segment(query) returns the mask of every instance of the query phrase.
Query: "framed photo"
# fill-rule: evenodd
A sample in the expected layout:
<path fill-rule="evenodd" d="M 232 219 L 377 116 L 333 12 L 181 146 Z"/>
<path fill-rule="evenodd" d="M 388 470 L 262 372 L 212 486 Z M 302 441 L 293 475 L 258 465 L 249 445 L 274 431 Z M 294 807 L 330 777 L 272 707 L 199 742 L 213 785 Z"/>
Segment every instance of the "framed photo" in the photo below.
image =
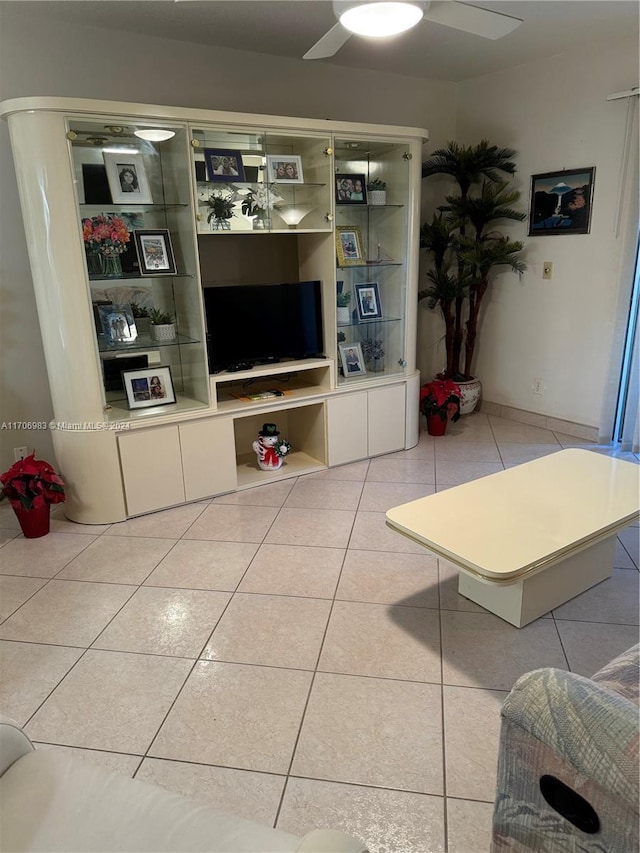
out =
<path fill-rule="evenodd" d="M 531 189 L 529 223 L 529 236 L 569 234 L 588 234 L 590 230 L 591 211 L 595 171 L 595 167 L 588 167 L 533 175 L 531 181 Z"/>
<path fill-rule="evenodd" d="M 342 363 L 343 371 L 345 378 L 349 378 L 361 375 L 366 374 L 366 370 L 362 351 L 360 343 L 352 343 L 348 344 L 339 344 L 339 350 Z"/>
<path fill-rule="evenodd" d="M 359 321 L 365 321 L 371 319 L 382 319 L 382 309 L 380 300 L 378 284 L 374 281 L 369 283 L 357 284 L 354 285 L 356 296 L 356 307 Z"/>
<path fill-rule="evenodd" d="M 126 394 L 129 408 L 136 409 L 171 404 L 176 402 L 170 366 L 154 366 L 141 369 L 122 371 L 122 380 Z"/>
<path fill-rule="evenodd" d="M 301 157 L 296 155 L 266 155 L 267 167 L 267 177 L 269 182 L 288 183 L 304 183 Z"/>
<path fill-rule="evenodd" d="M 354 204 L 363 205 L 367 205 L 366 178 L 364 174 L 335 174 L 336 188 L 336 204 L 352 205 Z"/>
<path fill-rule="evenodd" d="M 168 229 L 143 230 L 135 229 L 134 236 L 140 267 L 141 276 L 175 275 L 177 271 Z"/>
<path fill-rule="evenodd" d="M 338 266 L 343 267 L 355 264 L 362 264 L 365 262 L 363 253 L 361 233 L 359 227 L 347 226 L 336 226 L 336 249 L 338 262 Z"/>
<path fill-rule="evenodd" d="M 142 155 L 136 152 L 126 153 L 122 152 L 114 153 L 105 152 L 103 155 L 111 199 L 114 204 L 152 204 L 153 200 L 143 163 Z"/>
<path fill-rule="evenodd" d="M 245 182 L 245 172 L 242 157 L 240 151 L 229 149 L 212 149 L 206 148 L 204 152 L 207 173 L 209 181 L 217 181 L 228 182 L 230 181 Z"/>
<path fill-rule="evenodd" d="M 111 304 L 104 305 L 98 304 L 97 306 L 105 341 L 108 345 L 113 346 L 120 344 L 133 344 L 137 337 L 137 331 L 130 304 Z"/>

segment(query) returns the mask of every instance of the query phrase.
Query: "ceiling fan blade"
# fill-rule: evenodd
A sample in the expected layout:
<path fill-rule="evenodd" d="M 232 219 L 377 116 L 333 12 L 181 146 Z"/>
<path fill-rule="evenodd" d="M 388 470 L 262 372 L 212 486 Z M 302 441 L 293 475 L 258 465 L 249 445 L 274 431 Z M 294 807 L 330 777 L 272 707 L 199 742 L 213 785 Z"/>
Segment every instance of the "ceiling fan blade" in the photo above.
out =
<path fill-rule="evenodd" d="M 345 44 L 352 34 L 340 24 L 337 23 L 308 51 L 304 54 L 303 59 L 311 60 L 331 57 L 336 54 L 341 47 Z"/>
<path fill-rule="evenodd" d="M 423 19 L 445 26 L 457 29 L 490 39 L 498 39 L 508 34 L 514 30 L 522 23 L 522 19 L 491 11 L 454 0 L 441 0 L 441 2 L 433 2 L 425 14 Z"/>

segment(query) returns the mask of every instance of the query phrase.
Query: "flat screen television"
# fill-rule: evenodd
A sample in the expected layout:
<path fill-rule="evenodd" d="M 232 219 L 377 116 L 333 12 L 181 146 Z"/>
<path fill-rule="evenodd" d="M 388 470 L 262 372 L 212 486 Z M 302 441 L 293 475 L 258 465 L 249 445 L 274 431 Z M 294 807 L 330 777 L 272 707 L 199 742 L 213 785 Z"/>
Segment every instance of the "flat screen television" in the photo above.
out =
<path fill-rule="evenodd" d="M 236 370 L 249 365 L 274 363 L 282 359 L 294 359 L 309 358 L 323 354 L 323 335 L 321 289 L 321 281 L 305 281 L 293 283 L 278 283 L 208 287 L 203 289 L 208 338 L 209 371 Z"/>

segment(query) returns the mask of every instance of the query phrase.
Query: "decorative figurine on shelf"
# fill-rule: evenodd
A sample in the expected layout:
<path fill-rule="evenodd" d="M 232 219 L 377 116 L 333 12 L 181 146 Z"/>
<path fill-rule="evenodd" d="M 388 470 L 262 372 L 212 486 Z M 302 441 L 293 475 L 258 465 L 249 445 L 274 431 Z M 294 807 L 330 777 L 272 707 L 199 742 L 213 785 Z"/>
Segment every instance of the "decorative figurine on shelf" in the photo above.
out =
<path fill-rule="evenodd" d="M 261 470 L 270 471 L 278 470 L 281 466 L 284 458 L 291 449 L 290 443 L 284 439 L 279 438 L 280 434 L 275 423 L 264 423 L 262 430 L 259 431 L 257 440 L 253 442 L 252 447 L 257 456 L 258 465 Z"/>

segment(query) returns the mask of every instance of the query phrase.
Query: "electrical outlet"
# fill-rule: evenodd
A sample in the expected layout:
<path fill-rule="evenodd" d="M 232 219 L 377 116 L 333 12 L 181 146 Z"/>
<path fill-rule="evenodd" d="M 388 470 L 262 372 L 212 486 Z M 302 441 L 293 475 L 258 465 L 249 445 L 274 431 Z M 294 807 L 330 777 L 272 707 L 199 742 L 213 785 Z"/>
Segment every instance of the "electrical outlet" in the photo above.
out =
<path fill-rule="evenodd" d="M 542 395 L 544 391 L 544 384 L 542 378 L 534 378 L 532 386 L 532 390 L 534 394 Z"/>
<path fill-rule="evenodd" d="M 26 445 L 21 447 L 14 447 L 14 458 L 16 462 L 17 462 L 29 455 L 29 449 Z"/>
<path fill-rule="evenodd" d="M 542 278 L 548 280 L 552 278 L 553 270 L 553 263 L 550 261 L 543 261 L 543 269 Z"/>

